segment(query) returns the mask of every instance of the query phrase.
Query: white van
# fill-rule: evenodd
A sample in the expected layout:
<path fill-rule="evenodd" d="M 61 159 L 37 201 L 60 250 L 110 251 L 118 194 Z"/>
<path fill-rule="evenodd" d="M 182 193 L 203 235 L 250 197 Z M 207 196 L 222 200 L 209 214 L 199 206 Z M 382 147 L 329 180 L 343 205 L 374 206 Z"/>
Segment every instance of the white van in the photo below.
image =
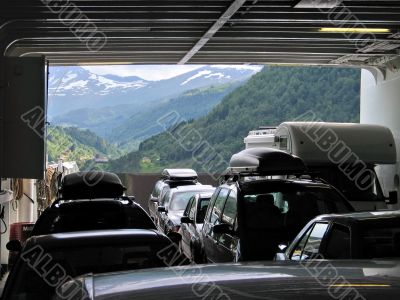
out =
<path fill-rule="evenodd" d="M 397 202 L 397 192 L 391 192 L 385 197 L 375 171 L 376 165 L 396 164 L 396 148 L 393 135 L 389 128 L 378 125 L 351 123 L 300 122 L 284 122 L 277 127 L 272 147 L 285 151 L 301 158 L 308 168 L 309 172 L 333 185 L 341 191 L 349 200 L 357 210 L 372 210 L 386 208 L 386 203 L 393 204 Z"/>

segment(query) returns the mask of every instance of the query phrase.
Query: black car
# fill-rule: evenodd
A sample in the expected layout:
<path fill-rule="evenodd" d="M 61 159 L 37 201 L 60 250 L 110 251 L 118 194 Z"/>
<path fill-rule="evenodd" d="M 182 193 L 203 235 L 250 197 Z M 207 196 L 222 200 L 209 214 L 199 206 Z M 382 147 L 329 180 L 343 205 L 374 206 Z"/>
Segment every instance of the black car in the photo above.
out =
<path fill-rule="evenodd" d="M 210 200 L 212 193 L 200 193 L 191 197 L 181 219 L 181 227 L 179 233 L 181 234 L 182 238 L 180 245 L 181 250 L 183 254 L 193 262 L 198 263 L 202 263 L 204 255 L 202 253 L 201 229 L 202 229 L 205 216 Z"/>
<path fill-rule="evenodd" d="M 90 199 L 59 201 L 46 209 L 40 216 L 34 226 L 31 236 L 56 233 L 78 231 L 105 229 L 122 229 L 126 228 L 153 229 L 157 228 L 144 209 L 140 205 L 129 199 L 118 198 L 118 199 Z"/>
<path fill-rule="evenodd" d="M 290 242 L 302 228 L 306 224 L 317 215 L 329 213 L 340 213 L 353 212 L 353 208 L 340 192 L 333 187 L 315 179 L 304 179 L 300 176 L 296 178 L 266 179 L 258 178 L 262 175 L 303 173 L 305 169 L 300 159 L 278 150 L 265 148 L 255 148 L 243 151 L 237 156 L 233 156 L 230 163 L 232 174 L 226 176 L 226 182 L 217 188 L 211 199 L 205 218 L 203 227 L 201 232 L 204 250 L 205 259 L 210 262 L 228 262 L 235 261 L 268 260 L 272 259 L 277 251 L 278 245 Z"/>
<path fill-rule="evenodd" d="M 209 185 L 190 185 L 188 186 L 181 186 L 174 188 L 170 189 L 162 198 L 158 207 L 157 218 L 157 223 L 159 230 L 167 234 L 168 236 L 172 233 L 178 233 L 181 225 L 181 218 L 186 207 L 191 197 L 196 194 L 206 192 L 212 193 L 215 189 L 215 188 Z"/>
<path fill-rule="evenodd" d="M 155 225 L 143 208 L 138 204 L 132 200 L 133 197 L 124 196 L 124 187 L 116 174 L 105 172 L 92 171 L 90 172 L 80 172 L 67 175 L 63 178 L 58 199 L 40 215 L 31 233 L 31 236 L 64 232 L 106 229 L 121 229 L 125 228 L 156 229 Z"/>
<path fill-rule="evenodd" d="M 400 258 L 400 211 L 376 211 L 374 212 L 365 212 L 337 215 L 323 215 L 316 218 L 309 222 L 297 236 L 291 244 L 285 251 L 276 255 L 276 260 L 287 260 L 302 261 L 312 259 L 361 259 Z"/>
<path fill-rule="evenodd" d="M 47 300 L 54 299 L 54 295 L 65 281 L 84 274 L 122 271 L 158 267 L 170 267 L 179 255 L 173 242 L 163 234 L 154 230 L 132 229 L 120 229 L 118 230 L 108 230 L 88 231 L 69 233 L 61 233 L 31 237 L 26 243 L 14 267 L 8 276 L 2 299 L 34 299 Z M 64 299 L 72 299 L 68 297 Z"/>
<path fill-rule="evenodd" d="M 144 299 L 163 299 L 186 300 L 211 299 L 228 300 L 260 299 L 273 300 L 322 300 L 343 299 L 394 300 L 399 298 L 400 290 L 400 262 L 388 260 L 378 261 L 366 260 L 364 261 L 323 261 L 309 266 L 295 263 L 260 262 L 179 267 L 154 269 L 110 274 L 87 274 L 65 283 L 57 300 L 65 300 L 73 288 L 76 293 L 76 300 L 95 300 L 116 299 L 121 300 Z"/>
<path fill-rule="evenodd" d="M 148 210 L 151 217 L 154 221 L 156 220 L 157 210 L 158 204 L 161 199 L 167 192 L 170 188 L 174 188 L 180 186 L 199 184 L 197 180 L 198 180 L 198 176 L 195 170 L 189 169 L 164 169 L 161 174 L 161 179 L 157 181 L 153 190 L 149 198 L 148 205 Z"/>

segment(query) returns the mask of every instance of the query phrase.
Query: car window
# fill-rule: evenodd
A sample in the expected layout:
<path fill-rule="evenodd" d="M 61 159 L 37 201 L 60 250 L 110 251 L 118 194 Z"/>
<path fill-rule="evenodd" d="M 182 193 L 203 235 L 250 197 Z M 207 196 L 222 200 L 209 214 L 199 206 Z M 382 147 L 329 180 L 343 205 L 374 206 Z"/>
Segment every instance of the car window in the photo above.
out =
<path fill-rule="evenodd" d="M 400 257 L 400 227 L 398 222 L 393 222 L 390 224 L 379 224 L 373 223 L 361 229 L 362 248 L 364 253 L 362 258 L 366 258 L 370 259 L 375 258 L 396 258 Z"/>
<path fill-rule="evenodd" d="M 210 221 L 211 211 L 215 203 L 216 199 L 217 198 L 220 191 L 220 188 L 217 188 L 212 195 L 206 212 L 205 220 Z"/>
<path fill-rule="evenodd" d="M 198 193 L 198 191 L 190 191 L 186 192 L 179 192 L 173 193 L 169 206 L 169 210 L 184 210 L 186 207 L 191 197 Z"/>
<path fill-rule="evenodd" d="M 290 259 L 298 261 L 300 258 L 305 246 L 309 236 L 314 226 L 314 224 L 313 224 L 302 237 L 298 243 L 296 247 L 293 251 L 290 256 Z"/>
<path fill-rule="evenodd" d="M 196 219 L 196 223 L 203 223 L 205 218 L 206 212 L 208 208 L 210 202 L 210 198 L 200 198 L 198 202 L 197 212 Z"/>
<path fill-rule="evenodd" d="M 222 216 L 222 222 L 233 226 L 236 217 L 237 209 L 237 199 L 235 191 L 231 191 L 229 194 L 225 204 Z"/>
<path fill-rule="evenodd" d="M 325 258 L 330 259 L 349 259 L 351 255 L 350 252 L 350 231 L 348 227 L 337 224 L 334 224 L 330 230 L 325 252 Z"/>
<path fill-rule="evenodd" d="M 155 197 L 159 197 L 161 190 L 161 188 L 163 184 L 162 182 L 158 181 L 155 186 L 153 190 L 152 195 Z"/>
<path fill-rule="evenodd" d="M 186 207 L 184 212 L 183 215 L 185 216 L 189 216 L 189 212 L 193 204 L 194 199 L 194 195 L 189 201 L 187 207 Z"/>
<path fill-rule="evenodd" d="M 63 205 L 57 210 L 52 209 L 47 213 L 42 214 L 35 226 L 32 235 L 39 235 L 66 232 L 70 232 L 90 230 L 115 229 L 133 228 L 144 229 L 155 229 L 156 227 L 144 210 L 138 207 L 121 207 L 115 203 L 112 205 L 107 205 L 107 203 L 98 203 L 91 205 L 85 205 L 91 203 L 72 203 Z"/>
<path fill-rule="evenodd" d="M 266 230 L 277 229 L 284 230 L 287 234 L 287 240 L 293 239 L 298 232 L 311 220 L 318 215 L 328 213 L 343 213 L 352 211 L 351 207 L 347 206 L 345 200 L 334 190 L 329 188 L 313 187 L 286 184 L 268 189 L 261 186 L 256 191 L 245 191 L 243 196 L 244 204 L 244 219 L 242 223 L 246 230 Z"/>
<path fill-rule="evenodd" d="M 322 239 L 323 238 L 328 227 L 328 223 L 316 223 L 313 228 L 309 236 L 302 252 L 301 257 L 300 259 L 303 260 L 310 259 L 316 256 L 319 252 L 320 246 Z"/>
<path fill-rule="evenodd" d="M 166 206 L 168 204 L 171 194 L 171 190 L 167 188 L 164 188 L 161 195 L 160 206 Z"/>
<path fill-rule="evenodd" d="M 223 208 L 227 197 L 229 192 L 229 190 L 225 188 L 222 188 L 219 193 L 215 201 L 215 203 L 211 211 L 210 220 L 211 223 L 214 224 L 218 224 L 218 222 L 220 219 Z"/>
<path fill-rule="evenodd" d="M 194 196 L 193 195 L 192 200 L 190 207 L 189 215 L 190 219 L 194 220 L 195 218 L 196 204 L 195 206 L 196 202 L 195 199 L 197 198 Z"/>

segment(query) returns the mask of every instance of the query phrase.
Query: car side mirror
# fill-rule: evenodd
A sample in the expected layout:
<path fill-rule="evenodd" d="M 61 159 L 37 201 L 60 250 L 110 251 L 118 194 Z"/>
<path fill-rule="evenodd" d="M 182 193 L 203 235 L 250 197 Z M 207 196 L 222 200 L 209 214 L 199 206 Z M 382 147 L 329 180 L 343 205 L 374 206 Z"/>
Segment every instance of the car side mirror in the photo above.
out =
<path fill-rule="evenodd" d="M 221 223 L 221 224 L 214 225 L 212 230 L 214 234 L 234 234 L 234 230 L 233 232 L 232 227 L 230 224 Z"/>
<path fill-rule="evenodd" d="M 16 252 L 20 252 L 22 249 L 22 245 L 20 241 L 18 240 L 10 240 L 6 245 L 7 250 Z"/>
<path fill-rule="evenodd" d="M 165 206 L 158 206 L 157 210 L 159 211 L 157 212 L 165 212 L 166 214 L 167 210 Z"/>
<path fill-rule="evenodd" d="M 150 200 L 152 202 L 158 203 L 158 198 L 156 197 L 151 197 Z"/>
<path fill-rule="evenodd" d="M 390 191 L 389 193 L 389 197 L 385 199 L 386 204 L 397 204 L 398 202 L 398 195 L 397 191 Z"/>
<path fill-rule="evenodd" d="M 189 218 L 191 217 L 186 216 L 183 216 L 182 218 L 181 216 L 181 223 L 184 223 L 189 224 L 193 223 L 193 220 Z"/>
<path fill-rule="evenodd" d="M 179 244 L 179 243 L 182 239 L 182 238 L 181 234 L 180 234 L 176 232 L 171 232 L 167 235 L 173 243 L 178 244 Z"/>

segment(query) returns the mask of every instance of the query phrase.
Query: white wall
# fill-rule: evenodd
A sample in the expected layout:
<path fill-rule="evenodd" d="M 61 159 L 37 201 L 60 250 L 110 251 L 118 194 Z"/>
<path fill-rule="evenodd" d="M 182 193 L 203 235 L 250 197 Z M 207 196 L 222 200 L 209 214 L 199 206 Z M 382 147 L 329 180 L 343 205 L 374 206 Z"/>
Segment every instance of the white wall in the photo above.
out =
<path fill-rule="evenodd" d="M 380 73 L 375 77 L 370 71 L 362 69 L 361 78 L 360 119 L 361 123 L 379 124 L 389 127 L 392 131 L 396 142 L 397 154 L 397 161 L 399 161 L 400 155 L 400 72 L 387 72 L 385 80 Z M 377 170 L 386 196 L 388 191 L 393 190 L 397 190 L 400 195 L 399 182 L 399 177 L 400 165 L 398 162 L 396 166 L 380 166 Z"/>

